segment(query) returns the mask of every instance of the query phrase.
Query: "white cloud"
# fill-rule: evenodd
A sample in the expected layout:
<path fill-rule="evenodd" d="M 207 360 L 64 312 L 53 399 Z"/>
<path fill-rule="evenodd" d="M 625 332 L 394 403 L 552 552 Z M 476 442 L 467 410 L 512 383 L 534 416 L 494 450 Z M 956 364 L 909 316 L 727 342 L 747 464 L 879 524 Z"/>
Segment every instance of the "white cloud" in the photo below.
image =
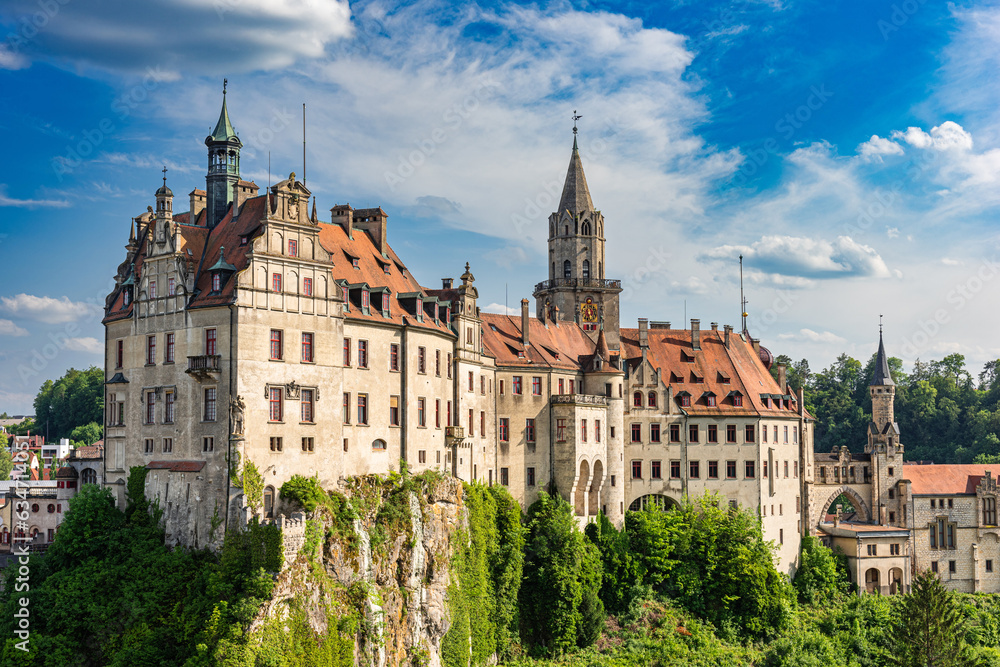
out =
<path fill-rule="evenodd" d="M 964 262 L 960 260 L 947 257 L 944 257 L 939 261 L 943 264 L 947 266 L 960 266 L 964 264 Z"/>
<path fill-rule="evenodd" d="M 23 55 L 11 50 L 4 45 L 0 44 L 0 69 L 13 70 L 21 69 L 27 67 L 30 63 Z"/>
<path fill-rule="evenodd" d="M 484 253 L 483 257 L 492 261 L 499 266 L 507 269 L 511 269 L 516 265 L 524 265 L 530 263 L 530 259 L 526 250 L 520 246 L 509 245 Z"/>
<path fill-rule="evenodd" d="M 749 246 L 723 245 L 706 252 L 704 256 L 711 259 L 731 259 L 742 253 L 745 265 L 757 272 L 816 279 L 857 276 L 883 278 L 891 275 L 884 261 L 872 247 L 855 242 L 851 237 L 841 236 L 832 242 L 821 239 L 789 236 L 773 235 L 763 237 Z"/>
<path fill-rule="evenodd" d="M 828 331 L 818 332 L 808 328 L 802 328 L 798 332 L 778 334 L 778 339 L 788 341 L 809 342 L 829 344 L 842 344 L 848 341 L 844 338 Z"/>
<path fill-rule="evenodd" d="M 482 312 L 521 316 L 520 315 L 520 308 L 505 306 L 502 304 L 496 303 L 492 303 L 482 308 Z"/>
<path fill-rule="evenodd" d="M 0 297 L 0 310 L 16 316 L 49 324 L 57 324 L 78 321 L 93 312 L 93 308 L 84 303 L 74 302 L 64 296 L 60 298 L 42 297 L 22 293 L 11 297 Z"/>
<path fill-rule="evenodd" d="M 864 160 L 882 162 L 884 155 L 901 155 L 905 152 L 900 145 L 894 142 L 876 135 L 872 135 L 871 139 L 859 145 L 856 151 Z"/>
<path fill-rule="evenodd" d="M 888 227 L 886 228 L 888 238 L 892 239 L 894 238 L 898 238 L 900 234 L 899 227 Z"/>
<path fill-rule="evenodd" d="M 918 127 L 910 127 L 903 131 L 894 131 L 891 135 L 893 139 L 901 140 L 917 148 L 944 151 L 954 150 L 965 151 L 971 150 L 973 146 L 972 136 L 960 125 L 952 121 L 946 121 L 939 126 L 934 126 L 929 134 Z"/>
<path fill-rule="evenodd" d="M 78 1 L 54 4 L 56 11 L 25 47 L 28 56 L 50 58 L 77 69 L 88 66 L 107 70 L 140 73 L 152 68 L 165 72 L 173 79 L 186 70 L 208 75 L 288 68 L 299 60 L 323 56 L 328 44 L 351 33 L 350 9 L 346 0 L 217 0 L 213 2 L 154 0 L 135 2 L 128 0 L 104 0 L 97 2 Z M 0 11 L 1 16 L 11 22 L 38 12 L 38 0 L 8 0 Z M 12 68 L 23 65 L 21 59 L 6 57 L 0 51 L 0 64 Z"/>
<path fill-rule="evenodd" d="M 65 342 L 66 349 L 96 354 L 102 354 L 104 351 L 104 346 L 102 342 L 92 337 L 81 337 L 77 338 L 67 338 Z"/>
<path fill-rule="evenodd" d="M 21 336 L 29 335 L 28 331 L 16 325 L 12 320 L 0 319 L 0 335 Z"/>
<path fill-rule="evenodd" d="M 699 278 L 695 276 L 691 276 L 683 280 L 670 282 L 670 287 L 672 291 L 682 294 L 693 294 L 700 295 L 709 293 L 709 287 Z"/>
<path fill-rule="evenodd" d="M 23 208 L 42 208 L 47 207 L 64 208 L 69 206 L 69 202 L 65 200 L 41 199 L 19 199 L 8 196 L 7 191 L 7 186 L 4 184 L 0 184 L 0 207 L 5 206 Z"/>

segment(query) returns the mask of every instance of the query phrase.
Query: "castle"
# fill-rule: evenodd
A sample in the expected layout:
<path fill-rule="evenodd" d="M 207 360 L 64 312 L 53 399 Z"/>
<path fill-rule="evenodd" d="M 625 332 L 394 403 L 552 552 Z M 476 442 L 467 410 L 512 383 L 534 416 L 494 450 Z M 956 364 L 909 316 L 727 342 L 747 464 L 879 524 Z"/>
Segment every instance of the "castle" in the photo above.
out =
<path fill-rule="evenodd" d="M 795 572 L 801 535 L 820 532 L 836 542 L 849 522 L 825 524 L 827 509 L 842 492 L 890 498 L 903 508 L 921 488 L 893 490 L 893 465 L 906 475 L 891 412 L 891 392 L 877 393 L 889 413 L 879 412 L 869 439 L 872 459 L 882 466 L 858 480 L 813 452 L 814 419 L 805 409 L 802 393 L 789 389 L 781 367 L 773 380 L 770 353 L 746 332 L 693 320 L 681 328 L 641 318 L 634 329 L 619 326 L 620 281 L 605 277 L 605 219 L 592 201 L 574 131 L 574 141 L 559 208 L 549 216 L 548 278 L 536 284 L 534 310 L 522 299 L 520 317 L 481 312 L 472 268 L 432 289 L 421 285 L 388 243 L 388 217 L 384 209 L 335 205 L 321 221 L 316 199 L 294 173 L 265 191 L 240 177 L 240 141 L 230 121 L 224 95 L 219 121 L 205 142 L 209 154 L 205 189 L 190 191 L 188 211 L 177 212 L 165 178 L 148 210 L 136 218 L 106 306 L 107 380 L 104 482 L 124 504 L 126 475 L 134 465 L 147 468 L 146 494 L 163 508 L 168 541 L 194 546 L 217 545 L 225 528 L 243 523 L 251 513 L 273 520 L 289 509 L 280 496 L 281 485 L 293 475 L 317 476 L 330 489 L 344 476 L 391 471 L 404 462 L 414 473 L 434 468 L 466 481 L 505 485 L 524 508 L 544 489 L 553 490 L 569 501 L 582 524 L 601 512 L 620 525 L 626 511 L 654 503 L 662 508 L 709 491 L 760 513 L 765 537 L 775 542 L 781 571 Z M 264 489 L 259 504 L 247 498 L 239 480 L 249 467 L 261 473 Z M 905 509 L 889 509 L 889 514 L 866 517 L 887 526 L 906 518 Z M 888 589 L 889 573 L 875 583 Z M 925 515 L 910 508 L 910 522 Z"/>

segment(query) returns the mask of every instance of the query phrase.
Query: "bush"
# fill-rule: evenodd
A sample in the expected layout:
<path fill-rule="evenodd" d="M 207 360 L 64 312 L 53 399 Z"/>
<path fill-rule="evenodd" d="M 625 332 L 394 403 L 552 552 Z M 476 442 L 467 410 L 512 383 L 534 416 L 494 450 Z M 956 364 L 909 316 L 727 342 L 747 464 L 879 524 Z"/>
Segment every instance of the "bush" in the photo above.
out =
<path fill-rule="evenodd" d="M 318 475 L 309 478 L 295 474 L 280 487 L 280 495 L 282 499 L 300 505 L 308 512 L 313 512 L 319 504 L 325 503 L 328 497 L 319 484 Z"/>
<path fill-rule="evenodd" d="M 822 545 L 815 536 L 802 537 L 800 565 L 793 582 L 800 602 L 814 604 L 823 602 L 833 598 L 848 590 L 850 582 L 844 579 L 837 565 L 837 560 L 830 549 Z"/>

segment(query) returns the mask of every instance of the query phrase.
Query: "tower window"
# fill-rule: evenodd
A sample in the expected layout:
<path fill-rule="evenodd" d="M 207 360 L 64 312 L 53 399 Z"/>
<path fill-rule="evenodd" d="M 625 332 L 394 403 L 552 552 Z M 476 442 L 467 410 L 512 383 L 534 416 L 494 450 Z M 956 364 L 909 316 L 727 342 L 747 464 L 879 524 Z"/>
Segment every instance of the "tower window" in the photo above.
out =
<path fill-rule="evenodd" d="M 571 263 L 569 260 L 565 260 L 563 264 L 563 268 L 564 278 L 570 278 L 572 270 L 571 267 Z"/>
<path fill-rule="evenodd" d="M 585 280 L 590 278 L 590 264 L 589 260 L 584 259 L 582 266 L 582 276 Z"/>

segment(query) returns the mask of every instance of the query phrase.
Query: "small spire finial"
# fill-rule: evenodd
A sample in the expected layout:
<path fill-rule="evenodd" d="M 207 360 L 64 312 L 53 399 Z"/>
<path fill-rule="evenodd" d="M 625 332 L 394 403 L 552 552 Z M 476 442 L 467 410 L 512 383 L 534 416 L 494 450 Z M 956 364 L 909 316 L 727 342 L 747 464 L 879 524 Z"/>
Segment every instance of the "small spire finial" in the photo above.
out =
<path fill-rule="evenodd" d="M 574 110 L 572 118 L 574 122 L 573 131 L 574 135 L 578 133 L 577 122 L 582 116 L 577 113 L 577 110 Z"/>
<path fill-rule="evenodd" d="M 228 78 L 224 78 L 224 83 L 223 92 L 224 96 L 226 95 L 226 91 L 228 82 Z"/>
<path fill-rule="evenodd" d="M 883 316 L 881 313 L 879 316 L 879 329 L 880 337 L 882 336 L 883 330 L 883 325 L 882 320 Z"/>
<path fill-rule="evenodd" d="M 166 174 L 168 170 L 164 164 L 162 171 L 163 173 L 163 183 L 165 187 L 166 185 Z"/>

